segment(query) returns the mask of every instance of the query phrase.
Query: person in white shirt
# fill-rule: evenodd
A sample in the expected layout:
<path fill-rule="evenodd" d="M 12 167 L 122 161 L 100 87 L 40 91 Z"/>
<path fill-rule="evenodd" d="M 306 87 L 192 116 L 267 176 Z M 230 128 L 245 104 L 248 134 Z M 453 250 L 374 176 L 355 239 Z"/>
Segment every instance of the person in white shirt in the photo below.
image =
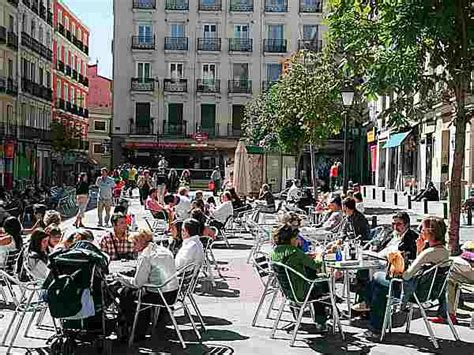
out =
<path fill-rule="evenodd" d="M 298 186 L 298 181 L 296 180 L 294 180 L 291 186 L 288 191 L 287 196 L 287 202 L 297 202 L 301 197 L 301 191 L 299 187 Z"/>
<path fill-rule="evenodd" d="M 131 329 L 136 309 L 136 302 L 138 295 L 138 288 L 147 285 L 160 285 L 170 280 L 161 290 L 165 299 L 168 304 L 173 304 L 177 297 L 179 284 L 176 274 L 176 269 L 173 254 L 166 248 L 153 243 L 153 236 L 151 232 L 147 230 L 142 230 L 137 233 L 132 234 L 130 238 L 134 244 L 137 252 L 139 253 L 135 275 L 131 277 L 122 274 L 118 274 L 119 281 L 125 286 L 120 295 L 120 308 L 125 319 L 123 325 Z M 148 329 L 151 315 L 150 310 L 146 310 L 139 313 L 138 326 L 135 334 L 138 339 L 143 339 Z M 147 289 L 142 299 L 145 302 L 164 304 L 158 292 L 154 292 L 150 289 Z"/>
<path fill-rule="evenodd" d="M 182 220 L 189 218 L 189 214 L 191 209 L 191 200 L 188 195 L 189 191 L 186 187 L 180 187 L 178 191 L 178 194 L 179 202 L 176 204 L 175 209 L 177 217 L 178 218 Z"/>
<path fill-rule="evenodd" d="M 364 207 L 363 197 L 361 193 L 359 192 L 355 192 L 353 196 L 356 201 L 356 209 L 360 212 L 364 214 L 365 212 L 365 205 Z"/>
<path fill-rule="evenodd" d="M 222 203 L 212 212 L 211 213 L 211 217 L 212 217 L 218 222 L 224 226 L 226 222 L 229 217 L 233 215 L 232 197 L 230 193 L 231 192 L 226 191 L 222 196 Z"/>
<path fill-rule="evenodd" d="M 181 247 L 176 255 L 175 261 L 176 267 L 178 270 L 183 267 L 190 264 L 195 264 L 199 268 L 204 261 L 204 249 L 200 239 L 201 226 L 200 222 L 194 219 L 190 218 L 183 222 L 182 232 L 182 236 L 183 242 Z"/>

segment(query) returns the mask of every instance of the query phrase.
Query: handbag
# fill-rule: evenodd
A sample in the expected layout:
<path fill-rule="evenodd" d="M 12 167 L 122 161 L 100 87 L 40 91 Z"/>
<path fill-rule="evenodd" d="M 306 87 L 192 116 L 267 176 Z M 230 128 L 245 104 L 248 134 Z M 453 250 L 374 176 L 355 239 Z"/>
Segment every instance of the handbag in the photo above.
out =
<path fill-rule="evenodd" d="M 209 190 L 213 191 L 215 188 L 215 183 L 214 181 L 210 181 L 208 185 L 209 189 Z"/>

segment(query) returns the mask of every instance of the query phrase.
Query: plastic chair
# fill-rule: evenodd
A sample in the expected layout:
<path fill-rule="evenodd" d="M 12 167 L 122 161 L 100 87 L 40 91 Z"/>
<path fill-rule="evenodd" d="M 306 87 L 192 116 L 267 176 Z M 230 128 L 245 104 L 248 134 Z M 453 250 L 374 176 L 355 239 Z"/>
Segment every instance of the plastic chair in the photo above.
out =
<path fill-rule="evenodd" d="M 285 306 L 288 306 L 292 309 L 298 312 L 292 337 L 289 346 L 293 346 L 301 323 L 304 312 L 309 308 L 311 314 L 314 314 L 314 309 L 313 307 L 315 303 L 321 303 L 330 305 L 332 309 L 332 326 L 333 334 L 335 334 L 336 326 L 338 327 L 343 341 L 345 338 L 340 321 L 339 313 L 336 304 L 331 279 L 327 276 L 311 280 L 287 265 L 277 262 L 272 262 L 271 264 L 277 280 L 280 290 L 284 296 L 284 300 L 281 304 L 271 334 L 273 339 Z M 309 285 L 304 299 L 299 299 L 296 295 L 291 276 L 300 278 Z M 328 285 L 329 293 L 313 300 L 311 297 L 314 286 L 319 283 L 321 284 L 325 283 Z"/>
<path fill-rule="evenodd" d="M 259 314 L 266 299 L 271 295 L 271 301 L 267 312 L 266 319 L 270 318 L 270 314 L 273 309 L 273 306 L 278 293 L 279 289 L 276 283 L 276 279 L 273 271 L 270 266 L 270 260 L 268 254 L 258 251 L 253 256 L 253 266 L 259 277 L 264 287 L 264 289 L 261 296 L 252 322 L 252 326 L 256 325 Z"/>
<path fill-rule="evenodd" d="M 183 308 L 185 315 L 187 315 L 196 334 L 198 339 L 202 339 L 185 301 L 187 293 L 194 287 L 194 279 L 198 276 L 199 268 L 194 264 L 188 264 L 179 270 L 177 274 L 172 276 L 161 285 L 157 285 L 147 284 L 140 288 L 139 292 L 134 320 L 129 340 L 129 346 L 132 346 L 138 319 L 139 313 L 147 309 L 151 308 L 155 310 L 154 324 L 157 321 L 159 313 L 159 309 L 164 308 L 167 310 L 182 346 L 184 350 L 187 347 L 184 341 L 174 314 L 178 307 Z M 164 297 L 162 289 L 177 277 L 178 278 L 179 284 L 177 298 L 172 304 L 169 304 Z M 143 297 L 146 291 L 158 293 L 163 303 L 148 303 L 143 301 Z"/>
<path fill-rule="evenodd" d="M 447 302 L 446 284 L 452 265 L 452 261 L 448 260 L 419 271 L 414 277 L 417 283 L 416 290 L 410 297 L 407 303 L 409 311 L 406 328 L 406 333 L 409 333 L 411 321 L 413 317 L 414 307 L 418 308 L 420 311 L 431 340 L 435 348 L 438 349 L 439 345 L 427 316 L 426 311 L 439 306 L 438 300 L 442 297 L 445 297 Z M 382 342 L 387 330 L 391 333 L 392 327 L 392 313 L 394 309 L 401 305 L 404 297 L 403 279 L 394 278 L 390 281 L 387 299 L 387 303 L 380 341 Z M 456 341 L 459 340 L 459 336 L 448 314 L 446 316 L 451 331 Z M 400 297 L 396 297 L 395 286 L 397 283 L 400 287 L 401 293 Z"/>

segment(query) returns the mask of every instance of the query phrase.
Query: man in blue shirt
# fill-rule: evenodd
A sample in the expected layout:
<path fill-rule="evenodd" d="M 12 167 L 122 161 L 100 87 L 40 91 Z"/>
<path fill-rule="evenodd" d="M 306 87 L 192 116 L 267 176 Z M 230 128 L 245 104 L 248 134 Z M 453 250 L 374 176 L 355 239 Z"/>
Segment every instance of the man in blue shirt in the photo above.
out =
<path fill-rule="evenodd" d="M 110 214 L 113 203 L 113 191 L 115 184 L 114 179 L 108 176 L 108 171 L 105 167 L 101 169 L 101 176 L 97 178 L 96 182 L 96 186 L 99 188 L 98 193 L 98 226 L 101 227 L 102 225 L 102 216 L 105 208 L 105 226 L 109 227 Z"/>

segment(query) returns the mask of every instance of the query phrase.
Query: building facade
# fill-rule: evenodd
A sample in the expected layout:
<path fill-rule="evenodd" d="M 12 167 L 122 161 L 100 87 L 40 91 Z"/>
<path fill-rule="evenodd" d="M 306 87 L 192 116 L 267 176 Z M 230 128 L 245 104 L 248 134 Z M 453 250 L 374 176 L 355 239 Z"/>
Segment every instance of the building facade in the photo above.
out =
<path fill-rule="evenodd" d="M 89 45 L 89 30 L 79 18 L 61 1 L 57 0 L 54 5 L 54 14 L 53 18 L 55 31 L 53 47 L 53 61 L 54 65 L 53 86 L 54 105 L 53 120 L 62 124 L 75 143 L 74 148 L 64 155 L 57 155 L 57 159 L 60 160 L 63 176 L 72 172 L 77 173 L 88 167 L 88 144 L 87 139 L 89 114 L 87 99 L 89 87 L 87 72 Z"/>
<path fill-rule="evenodd" d="M 90 162 L 94 164 L 96 169 L 103 167 L 111 168 L 110 130 L 112 121 L 112 80 L 98 74 L 98 64 L 88 66 L 87 76 L 89 80 L 88 104 L 89 110 L 88 140 L 89 144 L 89 152 Z"/>
<path fill-rule="evenodd" d="M 163 154 L 174 167 L 201 170 L 211 169 L 216 165 L 222 165 L 232 158 L 240 134 L 245 104 L 254 96 L 266 89 L 279 78 L 285 58 L 300 49 L 320 50 L 322 43 L 322 3 L 314 0 L 195 0 L 126 0 L 114 2 L 114 67 L 113 124 L 111 128 L 114 164 L 126 161 L 147 165 L 155 165 L 159 155 Z"/>

